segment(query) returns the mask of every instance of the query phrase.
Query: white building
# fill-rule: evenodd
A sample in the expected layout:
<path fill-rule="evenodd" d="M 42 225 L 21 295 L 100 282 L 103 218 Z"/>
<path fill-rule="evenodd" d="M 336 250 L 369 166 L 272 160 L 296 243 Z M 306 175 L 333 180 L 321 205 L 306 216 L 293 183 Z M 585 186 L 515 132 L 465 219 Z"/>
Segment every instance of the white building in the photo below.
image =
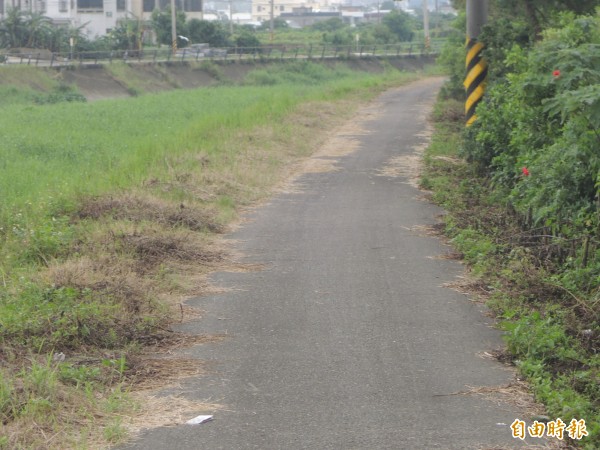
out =
<path fill-rule="evenodd" d="M 115 27 L 120 19 L 141 19 L 145 21 L 150 20 L 151 14 L 154 9 L 163 9 L 170 5 L 170 0 L 0 0 L 0 18 L 4 17 L 7 11 L 12 8 L 17 8 L 25 11 L 38 12 L 51 19 L 54 24 L 66 26 L 79 27 L 83 26 L 86 35 L 91 39 L 105 35 Z M 197 18 L 202 19 L 202 0 L 176 0 L 176 7 L 185 11 L 187 18 Z"/>
<path fill-rule="evenodd" d="M 133 11 L 142 11 L 142 16 L 144 20 L 150 20 L 152 12 L 156 9 L 163 10 L 171 5 L 171 0 L 127 0 L 132 2 L 132 6 L 135 8 Z M 184 11 L 188 20 L 192 18 L 203 19 L 203 0 L 175 0 L 176 9 Z"/>
<path fill-rule="evenodd" d="M 25 11 L 39 13 L 50 18 L 55 25 L 61 26 L 84 27 L 85 32 L 89 38 L 93 38 L 104 35 L 116 26 L 118 20 L 133 17 L 131 2 L 137 0 L 0 0 L 0 17 L 4 17 L 8 10 L 15 8 Z"/>
<path fill-rule="evenodd" d="M 278 17 L 283 13 L 292 13 L 294 9 L 303 8 L 312 8 L 312 12 L 321 12 L 330 11 L 330 0 L 272 0 L 273 6 L 273 17 Z M 252 0 L 252 20 L 255 21 L 262 22 L 270 20 L 271 14 L 271 0 Z"/>

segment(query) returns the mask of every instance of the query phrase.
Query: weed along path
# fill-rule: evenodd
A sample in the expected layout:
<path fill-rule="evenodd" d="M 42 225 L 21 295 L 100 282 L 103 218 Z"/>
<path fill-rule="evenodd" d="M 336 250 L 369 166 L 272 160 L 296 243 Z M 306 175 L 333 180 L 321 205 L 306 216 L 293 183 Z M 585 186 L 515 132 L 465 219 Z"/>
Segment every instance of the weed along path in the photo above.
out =
<path fill-rule="evenodd" d="M 233 247 L 244 255 L 241 261 L 262 266 L 260 270 L 214 274 L 211 281 L 225 292 L 189 301 L 204 312 L 202 319 L 179 326 L 188 333 L 227 335 L 225 339 L 186 350 L 187 354 L 207 362 L 206 375 L 182 381 L 175 392 L 192 402 L 218 404 L 212 421 L 198 425 L 183 425 L 191 417 L 183 416 L 181 426 L 148 430 L 126 449 L 446 449 L 511 448 L 522 443 L 511 436 L 510 424 L 523 413 L 503 395 L 514 374 L 484 353 L 502 346 L 499 332 L 493 329 L 481 306 L 445 286 L 463 272 L 459 263 L 439 256 L 451 251 L 427 231 L 441 211 L 421 198 L 423 194 L 413 185 L 419 162 L 418 153 L 428 141 L 427 118 L 442 80 L 428 79 L 385 93 L 332 135 L 319 152 L 303 164 L 293 180 L 267 204 L 250 212 L 244 225 L 228 236 Z"/>

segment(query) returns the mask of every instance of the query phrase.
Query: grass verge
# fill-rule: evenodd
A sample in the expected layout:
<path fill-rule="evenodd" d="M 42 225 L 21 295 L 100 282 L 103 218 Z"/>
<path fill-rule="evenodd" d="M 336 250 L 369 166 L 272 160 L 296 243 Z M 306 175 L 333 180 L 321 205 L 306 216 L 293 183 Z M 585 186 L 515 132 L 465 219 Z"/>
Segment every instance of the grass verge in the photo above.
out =
<path fill-rule="evenodd" d="M 153 378 L 157 384 L 168 382 L 163 367 L 186 374 L 201 372 L 201 362 L 177 361 L 164 355 L 169 364 L 160 363 L 146 349 L 190 345 L 198 341 L 172 333 L 170 324 L 194 315 L 181 303 L 185 297 L 206 292 L 205 273 L 231 264 L 227 251 L 218 245 L 216 238 L 237 216 L 240 209 L 264 198 L 285 179 L 295 161 L 312 154 L 332 129 L 349 117 L 356 108 L 382 90 L 417 78 L 391 69 L 377 75 L 300 63 L 248 77 L 258 84 L 143 95 L 132 99 L 79 103 L 71 102 L 35 104 L 26 96 L 0 108 L 0 193 L 0 285 L 0 419 L 3 423 L 0 448 L 97 448 L 122 441 L 136 425 L 128 419 L 137 415 L 135 399 Z M 145 424 L 157 422 L 145 417 Z"/>
<path fill-rule="evenodd" d="M 422 186 L 431 191 L 434 201 L 443 206 L 448 213 L 445 217 L 445 231 L 464 260 L 469 264 L 471 277 L 470 291 L 484 298 L 499 319 L 507 346 L 507 353 L 498 356 L 505 360 L 512 361 L 529 382 L 537 400 L 544 404 L 551 419 L 561 418 L 568 426 L 572 419 L 585 420 L 589 435 L 580 440 L 565 439 L 569 444 L 591 449 L 600 447 L 600 358 L 597 352 L 600 335 L 600 302 L 598 289 L 591 289 L 586 296 L 576 288 L 590 276 L 571 262 L 560 262 L 556 254 L 557 244 L 548 236 L 540 236 L 539 230 L 527 229 L 520 218 L 504 204 L 488 180 L 479 178 L 460 157 L 463 123 L 463 104 L 452 100 L 440 100 L 434 112 L 435 134 L 425 157 L 425 169 L 421 182 Z M 564 288 L 564 278 L 572 279 L 573 289 Z"/>

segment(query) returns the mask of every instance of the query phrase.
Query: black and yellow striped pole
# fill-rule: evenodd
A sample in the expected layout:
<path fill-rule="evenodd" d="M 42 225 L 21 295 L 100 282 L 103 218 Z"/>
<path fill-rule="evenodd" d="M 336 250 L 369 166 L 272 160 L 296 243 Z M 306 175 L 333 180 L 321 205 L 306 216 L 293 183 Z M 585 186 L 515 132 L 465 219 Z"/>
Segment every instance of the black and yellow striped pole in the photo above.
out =
<path fill-rule="evenodd" d="M 466 90 L 465 115 L 467 126 L 471 125 L 476 119 L 476 109 L 484 94 L 488 68 L 486 61 L 482 58 L 483 44 L 477 40 L 483 26 L 487 20 L 487 14 L 488 4 L 487 0 L 467 0 L 467 44 L 466 67 L 466 77 L 464 82 L 464 86 Z"/>

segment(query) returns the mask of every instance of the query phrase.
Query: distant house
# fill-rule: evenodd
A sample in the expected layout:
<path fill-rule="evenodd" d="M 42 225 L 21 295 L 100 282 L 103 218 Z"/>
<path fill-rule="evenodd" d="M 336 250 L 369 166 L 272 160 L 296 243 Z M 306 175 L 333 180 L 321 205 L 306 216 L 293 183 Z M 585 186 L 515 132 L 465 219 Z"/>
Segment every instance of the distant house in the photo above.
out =
<path fill-rule="evenodd" d="M 60 26 L 84 27 L 87 35 L 91 38 L 103 35 L 115 27 L 118 20 L 131 16 L 131 9 L 130 0 L 57 0 L 0 0 L 0 17 L 4 17 L 10 8 L 16 8 L 28 12 L 39 13 L 50 18 L 55 25 Z"/>
<path fill-rule="evenodd" d="M 381 19 L 385 16 L 391 12 L 391 10 L 378 10 L 380 11 L 376 11 L 366 12 L 364 16 L 364 21 L 369 22 L 377 22 L 377 23 L 381 22 Z"/>
<path fill-rule="evenodd" d="M 342 20 L 346 23 L 353 26 L 358 24 L 364 21 L 365 12 L 356 8 L 347 7 L 343 7 L 341 11 Z"/>
<path fill-rule="evenodd" d="M 276 18 L 284 14 L 292 13 L 295 8 L 312 8 L 312 11 L 319 12 L 329 10 L 330 0 L 252 0 L 252 20 L 260 22 L 264 22 L 270 20 L 271 14 L 271 5 L 273 8 L 273 17 Z"/>
<path fill-rule="evenodd" d="M 24 11 L 36 12 L 50 18 L 55 25 L 62 26 L 82 27 L 89 38 L 94 38 L 105 35 L 117 26 L 119 20 L 130 19 L 141 19 L 145 21 L 150 20 L 151 14 L 154 9 L 163 9 L 170 5 L 170 0 L 0 0 L 0 18 L 4 17 L 7 11 L 12 8 L 17 8 Z M 187 18 L 202 18 L 202 0 L 176 0 L 177 8 L 185 10 Z"/>
<path fill-rule="evenodd" d="M 313 12 L 312 7 L 298 7 L 292 9 L 292 12 L 288 13 L 281 13 L 279 17 L 287 22 L 292 28 L 301 28 L 312 25 L 318 22 L 328 20 L 332 18 L 341 18 L 341 12 Z"/>
<path fill-rule="evenodd" d="M 257 26 L 261 24 L 257 22 L 252 19 L 252 17 L 251 13 L 247 13 L 243 12 L 245 13 L 233 13 L 232 16 L 232 21 L 237 24 L 244 25 L 248 25 Z"/>
<path fill-rule="evenodd" d="M 230 12 L 231 14 L 231 19 L 235 24 L 246 25 L 244 24 L 260 26 L 260 23 L 252 21 L 251 13 L 247 12 L 232 12 L 232 13 L 228 10 L 208 10 L 204 9 L 203 20 L 210 21 L 230 21 Z"/>
<path fill-rule="evenodd" d="M 132 10 L 137 11 L 143 10 L 143 19 L 150 19 L 151 13 L 156 9 L 163 10 L 170 6 L 171 4 L 170 0 L 127 0 L 132 2 L 132 6 L 137 9 Z M 175 0 L 176 9 L 185 11 L 187 19 L 195 18 L 202 19 L 203 13 L 203 0 Z M 116 0 L 103 0 L 108 2 Z"/>

